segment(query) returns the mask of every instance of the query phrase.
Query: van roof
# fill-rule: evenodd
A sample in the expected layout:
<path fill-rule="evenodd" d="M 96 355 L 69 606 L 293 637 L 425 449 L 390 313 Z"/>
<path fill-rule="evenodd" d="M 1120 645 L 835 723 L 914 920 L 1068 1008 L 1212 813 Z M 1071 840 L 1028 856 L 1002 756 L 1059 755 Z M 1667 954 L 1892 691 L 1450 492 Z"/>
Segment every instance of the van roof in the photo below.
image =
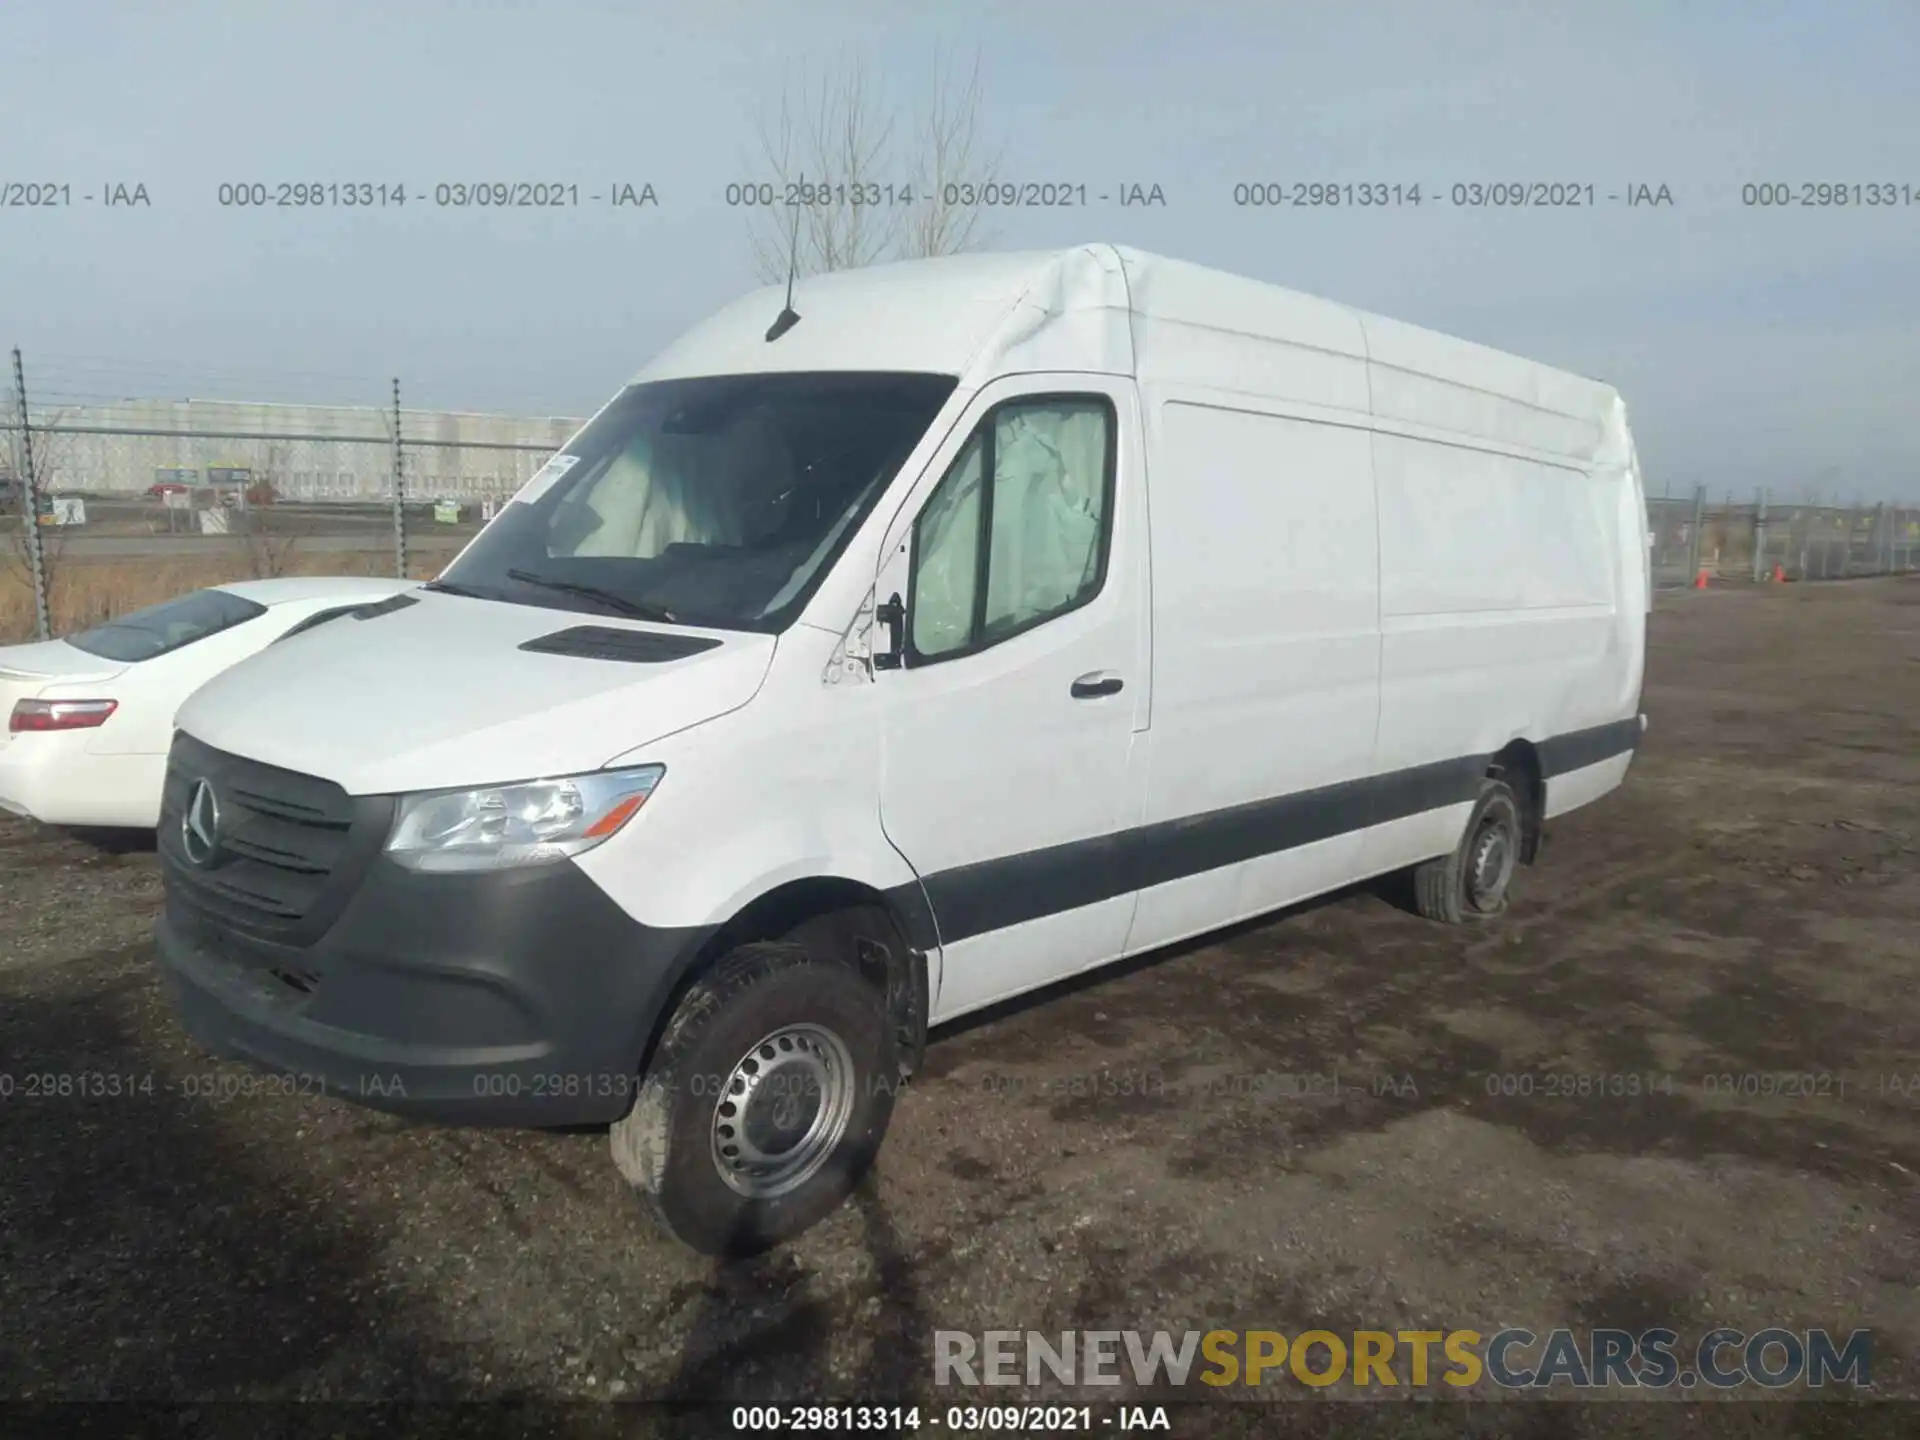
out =
<path fill-rule="evenodd" d="M 795 284 L 793 305 L 802 322 L 771 344 L 764 335 L 785 302 L 785 285 L 771 285 L 745 296 L 679 337 L 636 377 L 637 382 L 704 375 L 792 371 L 902 371 L 954 375 L 967 390 L 1003 374 L 1031 371 L 1090 371 L 1286 400 L 1305 406 L 1366 414 L 1439 431 L 1487 436 L 1548 454 L 1590 458 L 1628 444 L 1620 399 L 1609 385 L 1503 352 L 1264 282 L 1112 244 L 1095 243 L 1062 250 L 985 253 L 900 262 L 808 277 Z"/>

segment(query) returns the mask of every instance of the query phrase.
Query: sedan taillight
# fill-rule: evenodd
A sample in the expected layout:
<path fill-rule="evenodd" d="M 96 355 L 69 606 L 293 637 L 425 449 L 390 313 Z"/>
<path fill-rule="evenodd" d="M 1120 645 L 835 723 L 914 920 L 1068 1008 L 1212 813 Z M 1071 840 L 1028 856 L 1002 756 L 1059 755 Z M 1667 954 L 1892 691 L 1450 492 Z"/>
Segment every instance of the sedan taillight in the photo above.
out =
<path fill-rule="evenodd" d="M 98 727 L 106 721 L 117 708 L 117 700 L 22 699 L 16 703 L 9 720 L 9 732 L 14 733 L 60 731 Z"/>

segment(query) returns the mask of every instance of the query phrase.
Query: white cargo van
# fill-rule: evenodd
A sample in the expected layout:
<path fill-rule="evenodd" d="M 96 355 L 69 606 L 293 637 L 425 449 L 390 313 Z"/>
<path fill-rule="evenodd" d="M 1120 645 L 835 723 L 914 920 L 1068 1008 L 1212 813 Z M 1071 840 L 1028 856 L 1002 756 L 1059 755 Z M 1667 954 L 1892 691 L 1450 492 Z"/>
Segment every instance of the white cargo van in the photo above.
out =
<path fill-rule="evenodd" d="M 829 1212 L 873 1157 L 931 1023 L 1381 873 L 1416 866 L 1418 907 L 1441 922 L 1491 920 L 1550 819 L 1617 788 L 1637 746 L 1648 586 L 1643 489 L 1621 401 L 1609 386 L 1287 290 L 1103 244 L 1064 251 L 927 260 L 827 276 L 750 295 L 673 343 L 554 457 L 433 584 L 306 631 L 204 688 L 180 715 L 160 829 L 168 898 L 157 946 L 189 1030 L 210 1048 L 297 1076 L 302 1087 L 450 1123 L 612 1124 L 613 1159 L 673 1234 L 711 1253 L 761 1249 Z"/>

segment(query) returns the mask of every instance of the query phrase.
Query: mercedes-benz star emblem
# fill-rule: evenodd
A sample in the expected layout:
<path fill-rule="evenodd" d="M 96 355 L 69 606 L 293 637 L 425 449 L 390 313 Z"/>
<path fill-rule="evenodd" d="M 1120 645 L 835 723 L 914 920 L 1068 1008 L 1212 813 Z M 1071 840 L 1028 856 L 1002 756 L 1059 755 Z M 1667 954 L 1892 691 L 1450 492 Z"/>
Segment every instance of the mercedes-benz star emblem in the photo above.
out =
<path fill-rule="evenodd" d="M 776 1101 L 772 1116 L 774 1126 L 783 1133 L 791 1131 L 797 1127 L 800 1119 L 800 1100 L 796 1095 L 783 1094 Z"/>
<path fill-rule="evenodd" d="M 183 851 L 187 860 L 196 866 L 206 866 L 213 858 L 218 844 L 220 821 L 218 801 L 211 783 L 201 778 L 193 785 L 181 823 L 180 833 Z"/>

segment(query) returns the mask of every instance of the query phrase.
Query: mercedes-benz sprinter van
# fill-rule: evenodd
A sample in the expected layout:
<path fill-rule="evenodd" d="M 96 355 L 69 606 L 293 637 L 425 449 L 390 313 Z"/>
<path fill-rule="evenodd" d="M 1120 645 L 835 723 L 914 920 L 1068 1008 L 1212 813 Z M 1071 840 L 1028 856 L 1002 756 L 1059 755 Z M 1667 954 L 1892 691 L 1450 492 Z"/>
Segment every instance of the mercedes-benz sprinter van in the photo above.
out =
<path fill-rule="evenodd" d="M 1444 923 L 1494 920 L 1549 820 L 1617 788 L 1636 748 L 1649 585 L 1642 482 L 1620 398 L 1606 385 L 1269 285 L 1102 244 L 1059 252 L 950 257 L 825 276 L 748 296 L 674 342 L 551 459 L 431 585 L 306 630 L 207 686 L 179 714 L 159 834 L 168 894 L 157 949 L 189 1030 L 212 1050 L 304 1077 L 308 1089 L 454 1124 L 611 1124 L 613 1159 L 675 1237 L 711 1253 L 763 1249 L 828 1213 L 872 1159 L 932 1023 L 1385 872 L 1414 867 L 1419 909 Z"/>

